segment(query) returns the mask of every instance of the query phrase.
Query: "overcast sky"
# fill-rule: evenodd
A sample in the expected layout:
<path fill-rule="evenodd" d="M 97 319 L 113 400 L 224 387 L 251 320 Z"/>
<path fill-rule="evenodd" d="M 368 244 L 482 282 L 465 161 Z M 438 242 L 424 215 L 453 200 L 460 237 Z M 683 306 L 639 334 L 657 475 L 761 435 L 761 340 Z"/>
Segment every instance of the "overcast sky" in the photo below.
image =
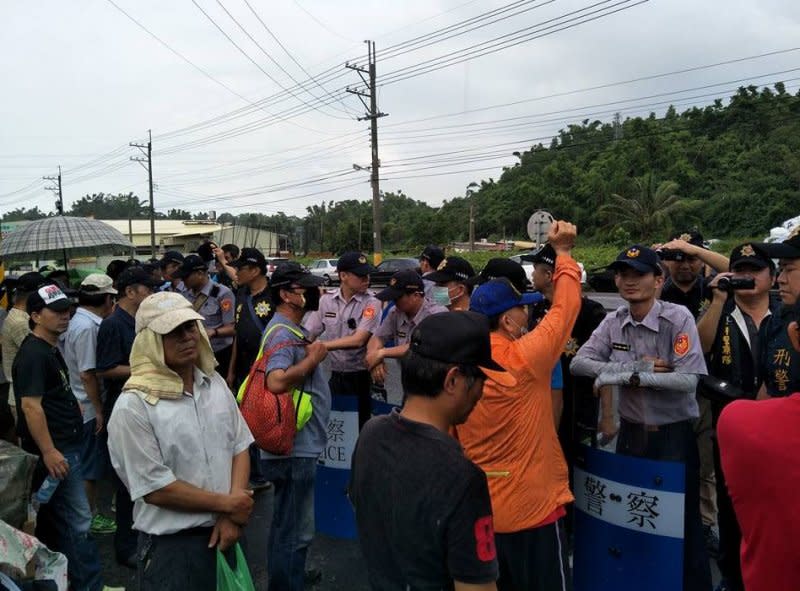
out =
<path fill-rule="evenodd" d="M 65 205 L 88 193 L 132 192 L 147 197 L 147 172 L 129 157 L 139 153 L 127 143 L 144 140 L 152 128 L 156 209 L 164 212 L 173 207 L 197 211 L 305 214 L 306 206 L 323 201 L 371 197 L 367 172 L 353 170 L 353 164 L 369 165 L 368 124 L 354 119 L 365 110 L 355 95 L 338 96 L 346 85 L 358 85 L 358 74 L 343 67 L 345 60 L 365 65 L 365 38 L 377 41 L 379 86 L 390 73 L 524 29 L 540 37 L 482 57 L 383 86 L 379 90 L 379 108 L 390 115 L 379 120 L 382 190 L 402 190 L 409 196 L 434 204 L 464 193 L 469 182 L 499 176 L 503 168 L 517 161 L 511 153 L 548 139 L 567 124 L 589 117 L 609 121 L 616 109 L 624 117 L 663 111 L 671 100 L 680 110 L 727 96 L 741 83 L 770 84 L 782 79 L 796 93 L 800 78 L 800 51 L 785 51 L 800 45 L 800 6 L 796 0 L 653 0 L 635 5 L 636 0 L 539 0 L 533 2 L 502 0 L 247 0 L 275 39 L 243 0 L 194 0 L 257 65 L 236 49 L 192 1 L 113 0 L 174 51 L 166 48 L 107 0 L 5 2 L 0 23 L 0 111 L 0 213 L 22 206 L 53 210 L 53 200 L 40 176 L 54 174 L 62 165 Z M 490 24 L 513 11 L 474 21 L 469 32 L 391 56 L 379 52 L 512 3 L 518 15 Z M 625 84 L 614 83 L 770 52 L 783 52 L 767 57 Z M 565 18 L 602 17 L 561 31 Z M 308 82 L 306 73 L 327 73 L 316 82 Z M 251 40 L 223 10 L 227 9 L 256 42 Z M 280 101 L 265 105 L 256 101 L 276 95 Z M 304 86 L 286 94 L 295 84 L 280 67 Z M 622 11 L 604 16 L 602 9 Z"/>

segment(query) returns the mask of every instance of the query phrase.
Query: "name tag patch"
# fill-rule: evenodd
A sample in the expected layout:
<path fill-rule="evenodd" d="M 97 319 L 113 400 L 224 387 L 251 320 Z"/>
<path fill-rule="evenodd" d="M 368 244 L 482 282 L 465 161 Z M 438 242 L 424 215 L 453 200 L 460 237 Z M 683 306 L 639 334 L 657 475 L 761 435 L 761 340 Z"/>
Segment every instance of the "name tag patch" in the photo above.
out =
<path fill-rule="evenodd" d="M 613 350 L 622 351 L 626 351 L 626 352 L 631 350 L 631 346 L 623 343 L 612 343 L 612 348 Z"/>
<path fill-rule="evenodd" d="M 334 312 L 325 312 L 324 316 L 327 318 L 336 318 L 336 313 Z"/>

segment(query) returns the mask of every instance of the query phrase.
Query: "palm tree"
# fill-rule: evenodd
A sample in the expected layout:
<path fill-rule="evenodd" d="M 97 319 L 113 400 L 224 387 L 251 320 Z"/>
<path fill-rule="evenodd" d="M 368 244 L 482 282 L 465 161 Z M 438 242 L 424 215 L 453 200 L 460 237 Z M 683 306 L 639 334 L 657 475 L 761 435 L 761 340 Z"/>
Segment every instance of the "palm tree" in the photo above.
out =
<path fill-rule="evenodd" d="M 625 197 L 616 193 L 611 195 L 609 201 L 600 208 L 599 212 L 614 225 L 620 226 L 628 230 L 633 234 L 645 238 L 651 238 L 666 233 L 670 225 L 670 220 L 676 213 L 685 211 L 693 202 L 683 199 L 677 194 L 678 184 L 672 181 L 663 181 L 657 185 L 654 177 L 651 173 L 635 180 L 638 190 L 638 194 L 632 197 Z"/>

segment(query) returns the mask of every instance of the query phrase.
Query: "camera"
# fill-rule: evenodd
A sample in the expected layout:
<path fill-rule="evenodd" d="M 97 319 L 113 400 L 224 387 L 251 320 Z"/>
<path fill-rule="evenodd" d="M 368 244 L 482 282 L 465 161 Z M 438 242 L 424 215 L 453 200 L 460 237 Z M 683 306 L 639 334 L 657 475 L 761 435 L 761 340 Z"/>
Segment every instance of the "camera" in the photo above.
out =
<path fill-rule="evenodd" d="M 686 258 L 686 254 L 683 251 L 675 249 L 661 249 L 657 251 L 657 253 L 662 261 L 682 261 Z"/>
<path fill-rule="evenodd" d="M 755 280 L 751 278 L 737 278 L 723 277 L 718 282 L 716 287 L 720 290 L 729 293 L 736 290 L 747 290 L 755 288 Z"/>

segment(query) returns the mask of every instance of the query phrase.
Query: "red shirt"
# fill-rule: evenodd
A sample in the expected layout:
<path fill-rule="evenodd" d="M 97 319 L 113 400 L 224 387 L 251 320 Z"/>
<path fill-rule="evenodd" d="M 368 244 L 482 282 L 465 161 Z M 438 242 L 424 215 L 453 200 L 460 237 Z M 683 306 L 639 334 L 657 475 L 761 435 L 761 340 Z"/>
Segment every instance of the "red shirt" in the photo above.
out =
<path fill-rule="evenodd" d="M 800 392 L 789 397 L 758 401 L 742 400 L 731 403 L 722 412 L 717 428 L 723 471 L 742 533 L 741 558 L 743 580 L 747 591 L 795 591 L 800 584 L 800 505 L 797 498 L 800 485 Z"/>

